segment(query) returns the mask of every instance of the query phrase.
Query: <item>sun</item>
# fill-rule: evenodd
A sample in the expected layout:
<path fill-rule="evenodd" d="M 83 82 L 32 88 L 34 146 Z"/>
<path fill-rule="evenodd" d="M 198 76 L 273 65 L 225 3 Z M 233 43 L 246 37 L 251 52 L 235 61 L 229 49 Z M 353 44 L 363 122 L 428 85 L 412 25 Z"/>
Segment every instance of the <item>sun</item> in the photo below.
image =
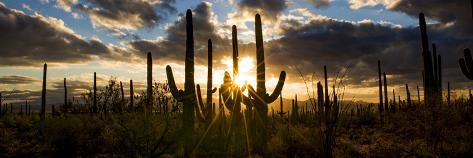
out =
<path fill-rule="evenodd" d="M 255 69 L 255 61 L 250 57 L 241 57 L 239 61 L 239 73 L 235 79 L 233 79 L 234 83 L 235 83 L 240 86 L 242 86 L 246 84 L 250 84 L 253 86 L 257 85 L 256 84 Z M 227 67 L 226 71 L 227 71 L 231 74 L 233 74 L 233 62 L 231 58 L 227 58 L 223 60 L 223 63 L 228 66 Z"/>

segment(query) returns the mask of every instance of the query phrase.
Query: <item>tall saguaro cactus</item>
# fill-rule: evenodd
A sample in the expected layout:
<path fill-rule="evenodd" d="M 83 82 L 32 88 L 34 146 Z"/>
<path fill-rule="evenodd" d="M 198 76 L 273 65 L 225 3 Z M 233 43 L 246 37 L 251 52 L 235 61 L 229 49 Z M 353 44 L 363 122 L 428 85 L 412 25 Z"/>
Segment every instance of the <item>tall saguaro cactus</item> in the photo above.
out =
<path fill-rule="evenodd" d="M 318 110 L 320 116 L 323 113 L 324 109 L 324 96 L 323 87 L 320 81 L 318 82 L 317 83 L 317 98 Z"/>
<path fill-rule="evenodd" d="M 384 111 L 383 102 L 383 94 L 382 91 L 383 93 L 382 85 L 383 87 L 382 82 L 382 78 L 381 69 L 380 62 L 378 59 L 378 73 L 379 89 L 379 106 L 378 108 L 380 113 L 382 113 Z"/>
<path fill-rule="evenodd" d="M 97 113 L 98 112 L 97 99 L 97 91 L 96 76 L 96 72 L 94 72 L 94 78 L 93 93 L 93 106 L 92 111 L 93 113 Z"/>
<path fill-rule="evenodd" d="M 130 80 L 130 97 L 129 95 L 130 99 L 130 102 L 129 109 L 132 109 L 134 105 L 134 93 L 133 84 L 133 80 Z"/>
<path fill-rule="evenodd" d="M 440 56 L 437 56 L 436 51 L 436 47 L 437 46 L 433 45 L 433 56 L 429 49 L 429 45 L 427 31 L 427 26 L 425 21 L 425 17 L 423 13 L 419 13 L 419 23 L 421 35 L 422 45 L 422 50 L 424 70 L 424 99 L 425 105 L 430 106 L 434 106 L 441 103 L 441 63 Z"/>
<path fill-rule="evenodd" d="M 393 91 L 393 99 L 392 110 L 391 110 L 394 114 L 396 111 L 396 99 L 395 90 L 394 87 L 392 93 Z"/>
<path fill-rule="evenodd" d="M 68 107 L 67 100 L 67 89 L 66 82 L 66 78 L 64 78 L 64 85 L 63 83 L 64 89 L 64 107 Z"/>
<path fill-rule="evenodd" d="M 232 28 L 232 48 L 233 52 L 232 56 L 233 60 L 233 78 L 236 78 L 238 76 L 239 66 L 238 60 L 239 62 L 238 56 L 239 58 L 238 46 L 237 29 L 236 25 L 233 25 Z"/>
<path fill-rule="evenodd" d="M 256 76 L 257 74 L 256 92 L 250 93 L 252 95 L 251 98 L 254 98 L 254 103 L 255 107 L 261 118 L 261 123 L 267 126 L 268 116 L 268 104 L 274 102 L 278 97 L 280 95 L 283 88 L 286 76 L 286 71 L 281 71 L 278 82 L 272 94 L 268 94 L 266 90 L 265 69 L 264 50 L 261 18 L 259 14 L 256 14 L 255 19 L 255 24 L 256 46 L 257 69 Z M 267 127 L 263 127 L 262 130 L 261 136 L 265 142 L 267 136 L 266 129 Z"/>
<path fill-rule="evenodd" d="M 147 101 L 146 99 L 147 103 L 146 106 L 144 108 L 144 112 L 147 113 L 149 109 L 149 112 L 152 112 L 153 97 L 153 93 L 152 86 L 153 85 L 152 76 L 152 56 L 150 52 L 148 52 L 147 57 Z"/>
<path fill-rule="evenodd" d="M 208 41 L 208 65 L 207 82 L 207 90 L 206 88 L 207 96 L 206 102 L 207 108 L 207 113 L 211 113 L 212 111 L 212 107 L 211 109 L 212 103 L 212 94 L 216 92 L 217 89 L 212 87 L 213 85 L 213 77 L 212 73 L 213 69 L 213 59 L 212 46 L 212 42 L 210 38 Z"/>
<path fill-rule="evenodd" d="M 385 111 L 387 112 L 391 111 L 389 109 L 389 102 L 387 88 L 387 82 L 386 73 L 383 73 L 384 90 L 384 104 L 385 102 L 384 107 Z"/>
<path fill-rule="evenodd" d="M 408 85 L 407 83 L 406 86 L 406 92 L 407 102 L 409 107 L 413 105 L 412 104 L 410 92 Z"/>
<path fill-rule="evenodd" d="M 205 106 L 204 105 L 201 92 L 200 89 L 200 87 L 197 83 L 197 94 L 198 100 L 200 107 L 200 109 L 203 116 L 203 119 L 207 121 L 210 121 L 213 116 L 212 115 L 213 110 L 212 109 L 212 94 L 216 92 L 218 90 L 215 88 L 212 89 L 212 42 L 210 38 L 208 41 L 208 68 L 207 83 L 207 87 L 206 91 L 207 95 Z M 200 112 L 198 113 L 199 115 L 200 113 Z"/>
<path fill-rule="evenodd" d="M 184 90 L 178 90 L 176 86 L 174 78 L 171 67 L 168 65 L 166 68 L 167 75 L 169 87 L 172 94 L 174 98 L 184 104 L 183 111 L 183 126 L 182 130 L 184 135 L 183 136 L 183 140 L 185 140 L 185 146 L 184 146 L 186 154 L 190 154 L 190 151 L 192 148 L 193 137 L 192 136 L 194 129 L 194 122 L 195 114 L 194 116 L 195 108 L 194 108 L 197 104 L 196 99 L 194 77 L 194 42 L 193 33 L 192 14 L 192 10 L 187 10 L 186 15 L 186 47 L 185 70 L 185 77 Z"/>
<path fill-rule="evenodd" d="M 45 121 L 46 105 L 46 86 L 47 80 L 46 82 L 47 76 L 47 64 L 44 64 L 43 73 L 43 79 L 42 90 L 41 105 L 40 122 L 40 130 L 42 136 L 43 134 L 45 125 Z"/>

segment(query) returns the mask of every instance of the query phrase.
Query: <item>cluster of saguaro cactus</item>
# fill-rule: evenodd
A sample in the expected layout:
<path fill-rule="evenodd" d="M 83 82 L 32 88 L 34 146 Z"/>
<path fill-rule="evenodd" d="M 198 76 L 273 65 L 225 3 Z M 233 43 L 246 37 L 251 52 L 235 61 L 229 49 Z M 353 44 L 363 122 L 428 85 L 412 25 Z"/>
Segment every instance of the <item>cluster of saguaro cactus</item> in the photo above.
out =
<path fill-rule="evenodd" d="M 194 129 L 195 107 L 197 106 L 194 77 L 194 42 L 193 33 L 192 14 L 192 10 L 187 10 L 186 15 L 186 47 L 185 70 L 185 77 L 184 90 L 178 90 L 176 86 L 174 78 L 171 67 L 168 65 L 166 68 L 167 77 L 170 90 L 173 97 L 184 104 L 183 109 L 183 126 L 182 130 L 183 134 L 184 146 L 186 154 L 190 154 L 190 151 L 192 148 L 193 137 L 192 137 Z"/>
<path fill-rule="evenodd" d="M 334 81 L 333 90 L 333 98 L 331 102 L 328 91 L 329 86 L 328 85 L 328 81 L 327 68 L 328 67 L 324 66 L 324 71 L 325 89 L 318 81 L 317 88 L 317 92 L 319 101 L 319 104 L 323 104 L 323 109 L 319 111 L 320 125 L 321 125 L 320 129 L 322 134 L 321 137 L 322 145 L 323 157 L 333 157 L 333 153 L 335 140 L 335 134 L 338 122 L 339 117 L 340 103 L 338 102 L 338 98 L 335 87 L 336 81 Z M 324 88 L 325 94 L 323 91 Z"/>
<path fill-rule="evenodd" d="M 379 100 L 378 110 L 380 113 L 381 117 L 383 117 L 383 112 L 393 112 L 395 108 L 396 104 L 390 104 L 388 94 L 388 88 L 387 77 L 386 72 L 382 72 L 381 67 L 381 63 L 379 59 L 378 61 L 378 72 Z M 393 100 L 395 100 L 395 95 L 394 95 Z M 393 89 L 393 94 L 394 94 L 394 90 Z M 383 87 L 384 85 L 384 89 Z"/>
<path fill-rule="evenodd" d="M 431 54 L 429 47 L 429 43 L 428 39 L 426 22 L 425 21 L 425 17 L 423 13 L 419 13 L 419 23 L 421 35 L 422 45 L 422 51 L 424 71 L 424 104 L 428 106 L 434 106 L 441 103 L 442 97 L 441 91 L 442 75 L 441 56 L 437 55 L 436 48 L 435 44 L 433 44 L 433 54 Z"/>
<path fill-rule="evenodd" d="M 208 65 L 207 86 L 206 92 L 207 96 L 205 105 L 203 102 L 200 86 L 201 85 L 197 84 L 197 94 L 199 106 L 200 110 L 197 110 L 197 116 L 202 120 L 209 121 L 213 118 L 214 110 L 212 102 L 212 94 L 216 92 L 218 88 L 212 88 L 212 83 L 213 85 L 212 78 L 212 42 L 210 38 L 208 41 Z"/>
<path fill-rule="evenodd" d="M 250 109 L 254 108 L 257 113 L 253 119 L 260 119 L 258 120 L 252 120 L 256 123 L 261 123 L 254 126 L 259 128 L 255 130 L 255 138 L 259 139 L 261 140 L 256 142 L 255 148 L 263 148 L 268 138 L 267 132 L 268 120 L 268 104 L 275 101 L 281 93 L 285 80 L 286 74 L 283 70 L 280 75 L 279 80 L 272 94 L 268 94 L 266 91 L 265 78 L 265 66 L 264 55 L 263 40 L 261 18 L 258 13 L 255 17 L 256 52 L 257 64 L 257 81 L 256 90 L 250 85 L 248 84 L 249 96 L 242 95 L 242 91 L 245 91 L 246 86 L 240 87 L 233 83 L 229 73 L 225 71 L 224 82 L 221 87 L 223 100 L 228 109 L 232 112 L 232 117 L 238 120 L 238 117 L 241 115 L 240 108 L 242 102 Z M 232 26 L 233 63 L 233 75 L 235 79 L 238 75 L 238 50 L 237 41 L 236 26 Z M 260 151 L 262 150 L 255 149 L 255 151 Z"/>

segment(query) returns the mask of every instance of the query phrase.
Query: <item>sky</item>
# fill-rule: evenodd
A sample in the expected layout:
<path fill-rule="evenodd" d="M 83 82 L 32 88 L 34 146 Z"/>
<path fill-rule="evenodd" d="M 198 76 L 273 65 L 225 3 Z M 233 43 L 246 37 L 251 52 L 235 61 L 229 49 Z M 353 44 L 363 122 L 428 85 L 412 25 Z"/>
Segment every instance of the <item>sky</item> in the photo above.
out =
<path fill-rule="evenodd" d="M 473 48 L 473 21 L 468 0 L 269 0 L 210 0 L 206 1 L 188 0 L 0 0 L 0 91 L 8 97 L 7 102 L 22 102 L 26 99 L 36 102 L 40 95 L 43 64 L 48 63 L 47 85 L 48 93 L 48 103 L 61 103 L 63 94 L 63 78 L 67 78 L 70 95 L 78 97 L 93 86 L 93 73 L 97 71 L 99 87 L 104 87 L 109 79 L 113 78 L 124 83 L 124 87 L 128 87 L 129 80 L 134 80 L 136 89 L 143 90 L 146 77 L 146 53 L 151 52 L 153 56 L 153 79 L 157 82 L 166 82 L 165 66 L 170 65 L 173 69 L 179 87 L 183 87 L 185 48 L 185 27 L 184 14 L 187 9 L 191 9 L 193 13 L 196 60 L 195 82 L 205 88 L 207 76 L 207 40 L 212 39 L 214 54 L 213 61 L 214 87 L 219 87 L 223 80 L 224 71 L 231 71 L 231 25 L 237 25 L 240 56 L 240 76 L 237 80 L 255 84 L 256 74 L 254 23 L 254 16 L 258 13 L 262 15 L 266 69 L 267 86 L 270 93 L 276 84 L 279 73 L 284 70 L 288 75 L 282 92 L 286 99 L 296 94 L 302 99 L 307 99 L 307 95 L 312 93 L 313 82 L 322 81 L 323 66 L 327 64 L 330 85 L 336 80 L 342 83 L 340 87 L 345 100 L 376 102 L 378 98 L 377 84 L 377 60 L 381 60 L 383 72 L 387 74 L 389 89 L 405 98 L 405 84 L 409 84 L 412 92 L 418 84 L 422 92 L 422 66 L 420 36 L 417 17 L 420 12 L 424 12 L 427 18 L 430 42 L 436 43 L 438 52 L 442 55 L 444 82 L 442 87 L 446 88 L 447 82 L 451 82 L 451 87 L 459 92 L 471 88 L 471 81 L 464 77 L 458 65 L 458 59 L 463 56 L 462 52 L 465 47 Z"/>

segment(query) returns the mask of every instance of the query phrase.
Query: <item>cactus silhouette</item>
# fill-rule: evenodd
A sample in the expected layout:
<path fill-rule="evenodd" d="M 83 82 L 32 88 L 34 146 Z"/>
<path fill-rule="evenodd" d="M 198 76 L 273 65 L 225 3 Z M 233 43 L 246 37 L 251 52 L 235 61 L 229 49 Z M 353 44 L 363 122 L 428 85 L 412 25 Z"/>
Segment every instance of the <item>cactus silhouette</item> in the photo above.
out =
<path fill-rule="evenodd" d="M 278 82 L 272 94 L 267 93 L 266 89 L 265 68 L 264 53 L 262 29 L 261 18 L 259 14 L 256 14 L 255 19 L 256 56 L 257 60 L 257 66 L 256 91 L 250 86 L 249 86 L 251 98 L 255 98 L 250 102 L 255 106 L 256 110 L 260 117 L 261 121 L 256 121 L 263 124 L 265 126 L 258 126 L 262 128 L 261 129 L 260 138 L 265 142 L 268 136 L 266 129 L 268 118 L 268 104 L 274 102 L 278 97 L 280 95 L 283 88 L 286 76 L 286 71 L 281 71 Z"/>
<path fill-rule="evenodd" d="M 324 92 L 323 87 L 320 81 L 318 82 L 317 83 L 317 97 L 318 107 L 318 111 L 321 117 L 322 112 L 323 114 L 324 108 Z"/>
<path fill-rule="evenodd" d="M 464 58 L 459 59 L 459 64 L 461 69 L 463 73 L 469 80 L 473 80 L 473 60 L 470 49 L 466 48 L 465 50 L 464 48 Z"/>
<path fill-rule="evenodd" d="M 121 98 L 123 104 L 125 100 L 124 94 L 123 85 L 121 81 L 120 82 L 120 86 Z"/>
<path fill-rule="evenodd" d="M 64 89 L 64 107 L 68 107 L 67 100 L 67 89 L 66 82 L 66 78 L 64 78 L 64 85 L 63 83 Z"/>
<path fill-rule="evenodd" d="M 386 73 L 383 73 L 383 77 L 384 91 L 384 104 L 385 102 L 384 107 L 385 111 L 388 112 L 390 111 L 389 104 L 388 94 L 387 87 L 387 82 Z"/>
<path fill-rule="evenodd" d="M 144 111 L 145 113 L 152 112 L 153 96 L 153 88 L 152 83 L 153 85 L 152 76 L 152 66 L 153 62 L 152 60 L 152 56 L 150 52 L 148 52 L 147 57 L 147 91 L 146 106 L 144 107 Z"/>
<path fill-rule="evenodd" d="M 383 101 L 383 91 L 382 86 L 383 88 L 382 80 L 381 65 L 379 59 L 378 61 L 378 73 L 379 89 L 379 106 L 378 108 L 380 113 L 384 112 Z"/>
<path fill-rule="evenodd" d="M 433 43 L 433 56 L 429 49 L 429 44 L 427 32 L 427 28 L 424 14 L 420 12 L 419 17 L 419 26 L 421 34 L 422 46 L 422 51 L 424 71 L 424 99 L 425 105 L 434 106 L 441 103 L 441 77 L 442 79 L 441 72 L 442 68 L 441 67 L 441 57 L 436 55 L 436 47 Z"/>
<path fill-rule="evenodd" d="M 410 91 L 407 83 L 406 86 L 406 92 L 407 102 L 409 107 L 412 106 L 411 98 Z"/>
<path fill-rule="evenodd" d="M 199 83 L 198 85 L 197 83 L 197 95 L 200 107 L 201 112 L 197 113 L 199 117 L 203 117 L 199 119 L 209 121 L 213 118 L 212 114 L 213 110 L 212 109 L 212 94 L 216 92 L 218 88 L 212 88 L 212 42 L 210 38 L 208 41 L 208 67 L 207 84 L 207 88 L 206 90 L 207 96 L 205 105 L 203 102 L 202 96 Z"/>
<path fill-rule="evenodd" d="M 168 83 L 172 96 L 178 101 L 183 102 L 184 105 L 183 110 L 183 126 L 182 130 L 184 135 L 183 136 L 183 140 L 185 140 L 184 146 L 186 154 L 190 154 L 192 147 L 193 138 L 192 136 L 194 129 L 194 118 L 195 120 L 194 110 L 197 105 L 196 99 L 194 77 L 194 44 L 193 31 L 192 16 L 192 12 L 189 8 L 186 13 L 186 47 L 185 70 L 185 77 L 184 90 L 178 90 L 176 86 L 174 78 L 171 67 L 167 64 L 166 71 L 167 75 Z"/>
<path fill-rule="evenodd" d="M 41 104 L 40 122 L 40 133 L 42 137 L 44 133 L 45 124 L 45 120 L 46 106 L 46 86 L 47 80 L 46 82 L 47 76 L 47 64 L 44 64 L 43 73 L 43 82 L 42 87 Z M 12 109 L 12 107 L 9 108 Z"/>
<path fill-rule="evenodd" d="M 391 108 L 393 109 L 391 110 L 394 114 L 396 111 L 396 99 L 395 90 L 394 87 L 392 93 L 393 91 L 393 103 Z"/>
<path fill-rule="evenodd" d="M 277 113 L 279 114 L 281 118 L 283 118 L 285 113 L 283 109 L 283 100 L 282 95 L 281 93 L 279 98 L 280 100 L 280 111 Z"/>
<path fill-rule="evenodd" d="M 133 107 L 134 105 L 134 93 L 133 84 L 133 80 L 130 80 L 130 97 L 129 95 L 130 99 L 130 103 L 129 107 L 130 111 Z"/>
<path fill-rule="evenodd" d="M 96 72 L 94 72 L 94 76 L 93 91 L 93 104 L 92 111 L 93 113 L 97 113 L 98 112 L 97 99 L 97 91 L 96 76 Z"/>

